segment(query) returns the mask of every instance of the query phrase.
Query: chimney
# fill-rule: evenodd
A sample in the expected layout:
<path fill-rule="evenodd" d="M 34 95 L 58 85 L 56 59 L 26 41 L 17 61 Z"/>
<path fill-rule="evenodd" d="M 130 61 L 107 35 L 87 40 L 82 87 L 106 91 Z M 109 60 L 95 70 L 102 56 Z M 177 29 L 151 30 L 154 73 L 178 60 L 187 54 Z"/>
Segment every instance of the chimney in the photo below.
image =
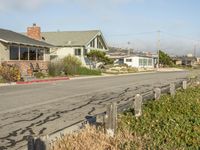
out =
<path fill-rule="evenodd" d="M 27 30 L 27 36 L 36 40 L 41 40 L 41 28 L 40 27 L 35 24 L 37 23 L 33 23 L 33 26 L 32 27 L 28 27 Z"/>

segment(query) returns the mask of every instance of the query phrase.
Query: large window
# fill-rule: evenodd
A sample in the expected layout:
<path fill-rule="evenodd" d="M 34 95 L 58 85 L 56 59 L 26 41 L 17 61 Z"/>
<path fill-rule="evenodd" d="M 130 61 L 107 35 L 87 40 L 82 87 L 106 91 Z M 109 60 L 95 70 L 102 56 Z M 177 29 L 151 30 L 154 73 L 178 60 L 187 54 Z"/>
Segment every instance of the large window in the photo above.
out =
<path fill-rule="evenodd" d="M 143 66 L 147 66 L 147 59 L 143 59 Z"/>
<path fill-rule="evenodd" d="M 75 55 L 77 56 L 81 56 L 81 49 L 75 49 Z"/>
<path fill-rule="evenodd" d="M 148 66 L 152 66 L 153 61 L 150 57 L 148 60 Z"/>
<path fill-rule="evenodd" d="M 37 52 L 37 60 L 43 60 L 44 58 L 44 50 L 42 49 L 38 49 Z"/>
<path fill-rule="evenodd" d="M 29 60 L 36 60 L 36 53 L 37 49 L 35 48 L 30 48 L 29 51 Z"/>
<path fill-rule="evenodd" d="M 28 60 L 28 48 L 26 47 L 20 47 L 20 60 Z"/>
<path fill-rule="evenodd" d="M 90 48 L 91 47 L 95 48 L 95 40 L 92 40 L 90 44 Z"/>
<path fill-rule="evenodd" d="M 42 49 L 41 49 L 33 47 L 17 46 L 10 46 L 10 60 L 43 60 L 44 58 L 44 51 L 46 50 Z"/>
<path fill-rule="evenodd" d="M 10 46 L 10 60 L 19 60 L 19 47 L 17 46 Z"/>
<path fill-rule="evenodd" d="M 139 58 L 139 66 L 143 66 L 143 59 Z"/>

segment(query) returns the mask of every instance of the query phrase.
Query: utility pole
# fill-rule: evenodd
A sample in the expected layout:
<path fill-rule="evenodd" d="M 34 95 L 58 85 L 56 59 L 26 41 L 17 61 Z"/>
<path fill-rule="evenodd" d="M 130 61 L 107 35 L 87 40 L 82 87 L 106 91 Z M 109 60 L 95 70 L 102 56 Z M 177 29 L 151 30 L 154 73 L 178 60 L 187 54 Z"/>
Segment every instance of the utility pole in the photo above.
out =
<path fill-rule="evenodd" d="M 157 68 L 159 68 L 160 60 L 159 56 L 160 46 L 160 32 L 162 31 L 158 30 L 157 33 L 157 53 L 158 57 L 157 64 Z"/>
<path fill-rule="evenodd" d="M 127 45 L 128 43 L 128 56 L 130 56 L 130 46 L 129 48 L 130 42 L 128 41 Z"/>
<path fill-rule="evenodd" d="M 194 45 L 194 57 L 196 57 L 196 45 Z"/>

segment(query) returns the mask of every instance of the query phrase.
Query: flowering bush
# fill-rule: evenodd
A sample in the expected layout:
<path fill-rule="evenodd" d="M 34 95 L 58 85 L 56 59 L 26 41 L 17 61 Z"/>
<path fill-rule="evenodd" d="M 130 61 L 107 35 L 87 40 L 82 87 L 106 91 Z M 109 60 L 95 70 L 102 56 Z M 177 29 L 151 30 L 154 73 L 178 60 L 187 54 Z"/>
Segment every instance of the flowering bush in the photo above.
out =
<path fill-rule="evenodd" d="M 1 75 L 3 79 L 7 81 L 12 82 L 19 81 L 21 78 L 20 71 L 18 67 L 16 66 L 15 66 L 4 65 L 0 66 L 0 77 Z"/>

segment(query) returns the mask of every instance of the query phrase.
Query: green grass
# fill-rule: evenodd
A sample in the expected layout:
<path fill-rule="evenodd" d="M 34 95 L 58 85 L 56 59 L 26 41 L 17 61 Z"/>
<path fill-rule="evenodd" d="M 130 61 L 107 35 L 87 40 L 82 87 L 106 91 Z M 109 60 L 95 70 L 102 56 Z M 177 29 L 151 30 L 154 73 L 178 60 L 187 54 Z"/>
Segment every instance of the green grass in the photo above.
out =
<path fill-rule="evenodd" d="M 131 130 L 131 132 L 138 135 L 142 137 L 143 146 L 148 149 L 156 149 L 160 150 L 161 149 L 165 150 L 168 149 L 172 150 L 177 149 L 183 149 L 200 150 L 200 87 L 193 87 L 183 91 L 178 91 L 175 97 L 173 98 L 167 95 L 162 96 L 160 100 L 156 101 L 150 101 L 145 104 L 143 108 L 143 114 L 140 118 L 136 119 L 131 111 L 129 111 L 120 116 L 119 129 L 126 129 Z"/>
<path fill-rule="evenodd" d="M 101 75 L 101 71 L 99 70 L 91 69 L 84 67 L 78 67 L 77 70 L 77 74 L 80 75 Z"/>

